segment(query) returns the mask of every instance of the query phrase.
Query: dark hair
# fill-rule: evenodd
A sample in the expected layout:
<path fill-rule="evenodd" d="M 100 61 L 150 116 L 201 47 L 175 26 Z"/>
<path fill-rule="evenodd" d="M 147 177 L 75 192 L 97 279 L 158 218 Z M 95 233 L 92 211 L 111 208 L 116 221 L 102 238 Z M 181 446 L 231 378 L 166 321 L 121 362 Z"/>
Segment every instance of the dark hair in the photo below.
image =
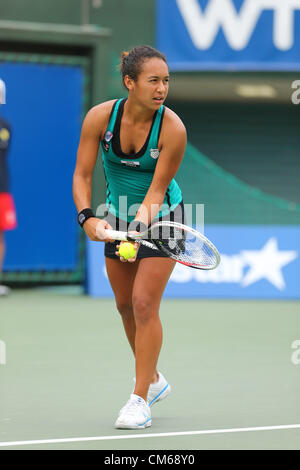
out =
<path fill-rule="evenodd" d="M 123 83 L 124 85 L 124 77 L 127 75 L 135 81 L 137 80 L 142 68 L 144 62 L 148 59 L 155 58 L 159 58 L 163 60 L 167 64 L 166 56 L 156 49 L 150 46 L 145 45 L 141 45 L 133 48 L 129 51 L 124 51 L 121 56 L 121 59 L 119 67 L 122 75 Z"/>

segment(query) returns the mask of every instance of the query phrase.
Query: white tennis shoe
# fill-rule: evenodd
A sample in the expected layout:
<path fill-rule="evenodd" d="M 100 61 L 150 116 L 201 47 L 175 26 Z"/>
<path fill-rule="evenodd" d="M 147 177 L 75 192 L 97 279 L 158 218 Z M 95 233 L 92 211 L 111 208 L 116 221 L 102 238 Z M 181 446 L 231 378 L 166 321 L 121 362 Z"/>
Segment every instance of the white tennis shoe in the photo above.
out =
<path fill-rule="evenodd" d="M 119 415 L 115 423 L 115 427 L 118 429 L 143 429 L 150 426 L 152 422 L 151 417 L 151 413 L 149 405 L 145 401 L 145 400 L 137 395 L 131 394 L 130 398 L 124 407 L 120 411 Z"/>
<path fill-rule="evenodd" d="M 171 390 L 171 386 L 160 372 L 158 372 L 159 376 L 159 380 L 155 383 L 150 384 L 150 386 L 148 392 L 147 400 L 150 407 L 167 397 L 170 394 Z"/>
<path fill-rule="evenodd" d="M 150 407 L 167 397 L 170 393 L 171 391 L 171 387 L 170 385 L 165 378 L 160 372 L 158 372 L 159 378 L 157 382 L 155 383 L 151 383 L 149 387 L 147 398 L 147 402 Z M 134 377 L 133 381 L 135 382 L 136 380 Z"/>
<path fill-rule="evenodd" d="M 2 285 L 0 285 L 0 296 L 7 296 L 9 295 L 11 291 L 9 290 L 11 289 L 6 286 Z"/>

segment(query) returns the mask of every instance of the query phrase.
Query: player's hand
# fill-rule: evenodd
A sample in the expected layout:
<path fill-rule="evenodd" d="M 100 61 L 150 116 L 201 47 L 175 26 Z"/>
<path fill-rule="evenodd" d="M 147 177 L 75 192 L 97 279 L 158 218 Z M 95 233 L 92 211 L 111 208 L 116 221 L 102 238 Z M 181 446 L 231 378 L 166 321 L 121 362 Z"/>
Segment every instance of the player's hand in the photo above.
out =
<path fill-rule="evenodd" d="M 136 261 L 138 251 L 140 247 L 140 244 L 136 242 L 129 242 L 133 244 L 136 252 L 134 257 L 126 259 L 121 256 L 120 255 L 119 251 L 119 247 L 120 247 L 122 243 L 126 243 L 122 241 L 118 246 L 117 244 L 117 251 L 114 253 L 121 258 L 120 259 L 121 262 L 128 262 L 132 263 Z M 137 232 L 136 232 L 130 232 L 128 233 L 137 234 Z"/>
<path fill-rule="evenodd" d="M 106 234 L 105 230 L 108 229 L 112 229 L 112 228 L 109 223 L 105 220 L 99 219 L 95 217 L 91 217 L 85 222 L 83 227 L 86 233 L 90 240 L 95 241 L 100 241 L 111 242 L 114 240 L 109 239 Z"/>

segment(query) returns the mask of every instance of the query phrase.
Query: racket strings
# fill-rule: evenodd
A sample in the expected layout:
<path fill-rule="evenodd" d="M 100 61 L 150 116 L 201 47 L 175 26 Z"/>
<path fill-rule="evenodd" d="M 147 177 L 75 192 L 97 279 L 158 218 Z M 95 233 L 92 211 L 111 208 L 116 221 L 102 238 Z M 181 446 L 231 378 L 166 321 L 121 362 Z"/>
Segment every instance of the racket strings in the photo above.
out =
<path fill-rule="evenodd" d="M 203 267 L 207 268 L 215 266 L 216 262 L 216 255 L 209 245 L 200 237 L 189 231 L 175 227 L 156 227 L 151 232 L 151 240 L 158 246 L 169 256 L 187 265 L 197 267 Z"/>
<path fill-rule="evenodd" d="M 193 236 L 191 237 L 187 237 L 185 245 L 185 251 L 180 260 L 187 262 L 189 264 L 197 264 L 201 266 L 210 266 L 215 264 L 215 254 L 207 244 L 199 238 Z"/>

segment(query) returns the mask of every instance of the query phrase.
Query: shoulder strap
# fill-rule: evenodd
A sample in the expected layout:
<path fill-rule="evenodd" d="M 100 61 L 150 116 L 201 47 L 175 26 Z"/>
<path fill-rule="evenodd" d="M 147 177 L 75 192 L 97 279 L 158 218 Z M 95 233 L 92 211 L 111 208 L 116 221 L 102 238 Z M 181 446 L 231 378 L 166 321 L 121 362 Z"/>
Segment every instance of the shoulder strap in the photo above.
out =
<path fill-rule="evenodd" d="M 122 102 L 123 98 L 116 100 L 112 108 L 112 110 L 110 116 L 108 125 L 106 131 L 109 131 L 113 133 L 114 128 L 117 117 L 119 107 L 121 102 Z"/>
<path fill-rule="evenodd" d="M 162 105 L 157 112 L 155 119 L 155 121 L 153 125 L 151 134 L 149 142 L 149 148 L 158 148 L 158 143 L 162 124 L 165 110 L 165 107 Z"/>

